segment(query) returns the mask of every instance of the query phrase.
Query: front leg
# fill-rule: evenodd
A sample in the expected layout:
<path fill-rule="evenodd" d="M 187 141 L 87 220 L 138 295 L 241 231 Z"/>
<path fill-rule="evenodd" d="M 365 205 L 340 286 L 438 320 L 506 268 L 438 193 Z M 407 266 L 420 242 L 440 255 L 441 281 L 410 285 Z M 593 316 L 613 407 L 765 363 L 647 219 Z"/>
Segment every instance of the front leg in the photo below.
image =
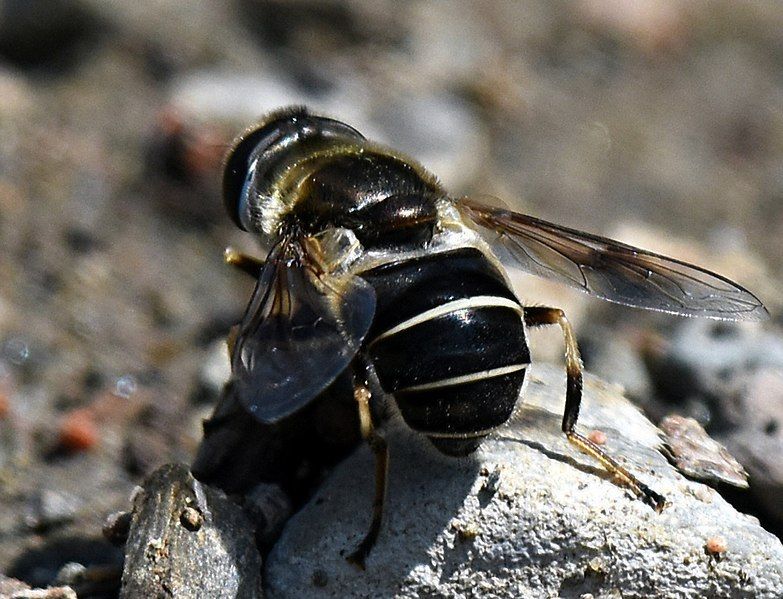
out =
<path fill-rule="evenodd" d="M 264 266 L 264 261 L 254 257 L 250 256 L 228 246 L 224 253 L 224 259 L 226 263 L 235 267 L 254 278 L 258 279 Z"/>
<path fill-rule="evenodd" d="M 574 332 L 563 311 L 559 308 L 541 307 L 524 307 L 525 324 L 529 327 L 559 325 L 564 332 L 567 382 L 566 399 L 562 428 L 570 443 L 586 454 L 591 456 L 598 461 L 619 481 L 627 487 L 638 497 L 658 512 L 662 511 L 667 503 L 664 497 L 651 489 L 639 480 L 598 446 L 575 430 L 580 408 L 583 384 L 582 375 L 582 364 Z"/>

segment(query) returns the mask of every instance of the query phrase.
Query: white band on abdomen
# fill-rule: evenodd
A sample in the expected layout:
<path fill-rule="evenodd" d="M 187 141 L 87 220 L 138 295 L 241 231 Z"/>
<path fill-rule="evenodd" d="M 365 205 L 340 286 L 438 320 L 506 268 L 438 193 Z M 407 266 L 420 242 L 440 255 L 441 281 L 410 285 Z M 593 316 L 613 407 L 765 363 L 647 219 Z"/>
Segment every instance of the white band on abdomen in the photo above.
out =
<path fill-rule="evenodd" d="M 514 364 L 510 365 L 448 378 L 413 386 L 398 390 L 397 393 L 406 392 L 423 391 L 437 388 L 469 383 L 485 379 L 496 377 L 515 372 L 525 369 L 530 364 Z"/>
<path fill-rule="evenodd" d="M 371 342 L 373 343 L 390 336 L 394 335 L 412 327 L 449 313 L 468 308 L 495 307 L 504 307 L 514 310 L 522 316 L 523 312 L 522 307 L 516 301 L 506 298 L 498 296 L 475 296 L 445 303 L 435 308 L 430 309 L 408 319 L 388 330 L 382 333 Z"/>

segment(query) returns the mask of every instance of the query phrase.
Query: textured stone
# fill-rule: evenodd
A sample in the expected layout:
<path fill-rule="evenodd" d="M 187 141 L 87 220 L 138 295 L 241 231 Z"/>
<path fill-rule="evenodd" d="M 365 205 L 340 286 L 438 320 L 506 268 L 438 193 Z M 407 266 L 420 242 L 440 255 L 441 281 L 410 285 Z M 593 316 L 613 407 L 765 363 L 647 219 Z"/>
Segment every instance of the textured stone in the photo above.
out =
<path fill-rule="evenodd" d="M 134 510 L 126 548 L 121 597 L 238 597 L 250 599 L 261 596 L 260 584 L 261 560 L 253 541 L 252 526 L 239 508 L 221 493 L 196 481 L 184 465 L 166 465 L 159 469 L 145 481 L 144 488 L 134 497 Z"/>
<path fill-rule="evenodd" d="M 659 424 L 666 437 L 666 446 L 676 467 L 689 478 L 709 483 L 724 483 L 743 488 L 748 488 L 748 474 L 732 455 L 720 444 L 710 437 L 696 420 L 676 415 L 668 415 Z"/>
<path fill-rule="evenodd" d="M 659 454 L 660 434 L 614 387 L 588 375 L 580 423 L 582 431 L 600 430 L 608 436 L 604 448 L 672 503 L 659 515 L 615 483 L 593 461 L 570 448 L 559 429 L 564 392 L 564 372 L 552 366 L 540 365 L 531 370 L 521 406 L 510 423 L 466 460 L 442 457 L 430 449 L 427 441 L 393 421 L 387 429 L 391 452 L 391 474 L 384 527 L 364 572 L 348 564 L 343 558 L 365 534 L 372 498 L 372 458 L 365 447 L 341 464 L 309 505 L 293 518 L 267 560 L 265 581 L 268 597 L 578 597 L 590 594 L 595 597 L 783 597 L 783 545 L 752 518 L 739 513 L 710 488 L 685 479 Z M 707 552 L 717 537 L 724 552 Z"/>

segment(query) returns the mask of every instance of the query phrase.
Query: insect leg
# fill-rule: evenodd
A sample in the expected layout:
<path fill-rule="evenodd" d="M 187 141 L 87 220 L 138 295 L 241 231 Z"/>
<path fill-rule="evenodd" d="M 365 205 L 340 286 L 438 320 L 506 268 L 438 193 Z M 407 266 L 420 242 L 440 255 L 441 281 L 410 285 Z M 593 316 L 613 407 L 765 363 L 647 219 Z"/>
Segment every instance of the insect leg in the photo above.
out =
<path fill-rule="evenodd" d="M 353 553 L 348 556 L 347 560 L 363 569 L 365 568 L 365 560 L 376 543 L 381 527 L 386 491 L 388 468 L 388 449 L 386 441 L 374 428 L 370 407 L 371 393 L 365 384 L 355 384 L 354 391 L 354 396 L 358 404 L 361 433 L 373 452 L 375 459 L 375 499 L 374 497 L 372 519 L 369 531 Z"/>
<path fill-rule="evenodd" d="M 240 327 L 238 324 L 231 327 L 229 331 L 228 335 L 226 339 L 226 344 L 228 352 L 229 359 L 230 361 L 235 351 L 236 344 L 240 329 Z"/>
<path fill-rule="evenodd" d="M 597 460 L 620 482 L 627 487 L 638 497 L 658 512 L 662 511 L 666 505 L 665 498 L 648 487 L 594 443 L 575 430 L 580 408 L 583 382 L 582 375 L 582 364 L 576 339 L 572 328 L 563 311 L 559 308 L 541 307 L 524 307 L 525 324 L 529 327 L 552 325 L 559 325 L 564 332 L 567 382 L 566 395 L 566 402 L 562 424 L 562 429 L 570 442 L 581 451 Z"/>
<path fill-rule="evenodd" d="M 224 259 L 227 264 L 234 266 L 254 278 L 258 279 L 265 262 L 256 258 L 229 247 L 224 251 Z"/>

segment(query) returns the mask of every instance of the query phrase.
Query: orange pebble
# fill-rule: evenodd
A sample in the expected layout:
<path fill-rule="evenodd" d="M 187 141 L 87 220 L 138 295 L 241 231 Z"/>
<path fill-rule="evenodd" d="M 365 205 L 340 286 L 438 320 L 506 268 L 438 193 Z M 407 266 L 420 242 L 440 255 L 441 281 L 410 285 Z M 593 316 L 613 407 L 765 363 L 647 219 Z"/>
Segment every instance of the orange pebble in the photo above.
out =
<path fill-rule="evenodd" d="M 727 543 L 725 538 L 718 536 L 708 538 L 705 544 L 705 549 L 708 554 L 715 555 L 719 555 L 725 553 L 728 549 Z"/>
<path fill-rule="evenodd" d="M 604 445 L 607 440 L 607 435 L 603 431 L 597 430 L 592 430 L 588 435 L 588 439 L 592 442 L 597 445 Z"/>
<path fill-rule="evenodd" d="M 59 430 L 59 443 L 62 448 L 68 451 L 84 451 L 92 449 L 98 443 L 98 430 L 97 425 L 91 412 L 85 409 L 78 409 L 67 414 L 61 423 Z"/>
<path fill-rule="evenodd" d="M 0 388 L 0 420 L 4 419 L 8 416 L 10 409 L 10 402 L 8 397 L 6 393 Z"/>

